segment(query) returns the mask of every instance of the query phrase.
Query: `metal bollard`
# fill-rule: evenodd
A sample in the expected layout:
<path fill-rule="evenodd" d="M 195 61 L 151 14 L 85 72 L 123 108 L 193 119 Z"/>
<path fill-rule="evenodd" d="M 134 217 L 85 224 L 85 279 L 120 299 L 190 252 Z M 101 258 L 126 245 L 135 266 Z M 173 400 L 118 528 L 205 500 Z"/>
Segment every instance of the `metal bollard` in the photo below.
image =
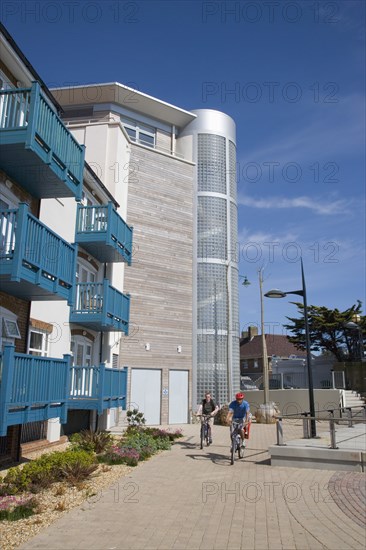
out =
<path fill-rule="evenodd" d="M 277 436 L 277 445 L 282 446 L 284 445 L 283 440 L 283 432 L 282 419 L 280 416 L 277 420 L 276 426 Z"/>
<path fill-rule="evenodd" d="M 334 412 L 335 411 L 331 410 L 329 412 L 331 416 L 329 420 L 330 424 L 330 431 L 331 447 L 332 449 L 336 449 L 338 448 L 336 444 L 336 434 L 334 416 Z"/>
<path fill-rule="evenodd" d="M 347 411 L 348 419 L 348 427 L 353 427 L 352 409 L 351 407 L 350 407 L 347 408 L 348 413 Z"/>
<path fill-rule="evenodd" d="M 302 416 L 304 416 L 303 421 L 303 437 L 304 439 L 308 439 L 310 438 L 309 423 L 308 417 L 308 413 L 302 413 Z"/>

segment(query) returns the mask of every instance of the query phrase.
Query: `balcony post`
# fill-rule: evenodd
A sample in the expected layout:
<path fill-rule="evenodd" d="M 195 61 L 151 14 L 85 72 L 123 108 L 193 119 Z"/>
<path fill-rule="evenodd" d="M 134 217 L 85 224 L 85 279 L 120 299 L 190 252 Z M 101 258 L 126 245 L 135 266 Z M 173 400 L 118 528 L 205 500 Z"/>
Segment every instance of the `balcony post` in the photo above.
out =
<path fill-rule="evenodd" d="M 104 391 L 105 371 L 105 365 L 104 363 L 100 363 L 99 369 L 98 386 L 98 413 L 100 416 L 103 412 Z"/>
<path fill-rule="evenodd" d="M 25 254 L 26 244 L 26 240 L 28 221 L 28 203 L 20 203 L 18 209 L 16 217 L 15 242 L 15 247 L 13 259 L 13 268 L 11 278 L 12 281 L 20 282 L 21 278 L 22 262 L 24 258 Z"/>
<path fill-rule="evenodd" d="M 117 214 L 114 207 L 113 203 L 110 201 L 108 202 L 107 211 L 107 242 L 112 242 L 112 235 L 113 231 L 115 231 L 115 235 L 118 240 L 119 228 L 119 224 L 117 220 Z"/>
<path fill-rule="evenodd" d="M 74 306 L 76 302 L 76 274 L 77 268 L 78 248 L 78 244 L 74 243 L 73 242 L 74 252 L 74 258 L 73 262 L 72 271 L 73 277 L 72 286 L 69 293 L 69 298 L 67 302 L 68 306 L 73 307 L 75 307 Z"/>
<path fill-rule="evenodd" d="M 107 315 L 109 308 L 109 300 L 110 296 L 109 287 L 109 280 L 104 278 L 103 283 L 103 298 L 102 319 L 102 326 L 107 326 L 108 324 L 108 315 Z"/>
<path fill-rule="evenodd" d="M 126 320 L 127 324 L 126 327 L 125 334 L 127 337 L 129 333 L 130 321 L 130 293 L 126 293 L 127 300 L 126 301 L 127 305 L 126 306 Z"/>
<path fill-rule="evenodd" d="M 28 149 L 32 148 L 32 144 L 35 138 L 37 124 L 38 120 L 40 103 L 40 86 L 39 82 L 35 81 L 32 84 L 30 95 L 29 119 L 27 129 L 25 145 L 25 148 Z"/>
<path fill-rule="evenodd" d="M 63 357 L 66 363 L 65 367 L 66 367 L 65 379 L 64 386 L 64 396 L 63 403 L 61 409 L 60 423 L 63 424 L 67 422 L 68 411 L 68 407 L 70 398 L 70 383 L 71 367 L 72 369 L 71 362 L 71 354 L 64 354 Z"/>
<path fill-rule="evenodd" d="M 11 398 L 14 369 L 14 355 L 15 347 L 11 344 L 5 344 L 2 356 L 0 383 L 0 436 L 6 436 L 7 432 L 7 413 Z"/>

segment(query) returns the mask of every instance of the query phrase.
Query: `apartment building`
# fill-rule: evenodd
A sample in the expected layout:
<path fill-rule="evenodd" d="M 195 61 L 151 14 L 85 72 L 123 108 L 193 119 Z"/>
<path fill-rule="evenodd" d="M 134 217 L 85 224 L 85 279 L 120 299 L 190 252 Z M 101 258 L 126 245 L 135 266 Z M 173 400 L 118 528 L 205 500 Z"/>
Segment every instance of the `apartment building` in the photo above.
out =
<path fill-rule="evenodd" d="M 60 118 L 61 108 L 40 77 L 6 30 L 1 25 L 0 158 L 0 373 L 0 459 L 19 456 L 20 443 L 39 438 L 51 443 L 59 440 L 61 435 L 87 427 L 107 428 L 115 422 L 115 411 L 126 407 L 127 369 L 118 369 L 117 352 L 121 335 L 128 332 L 130 297 L 123 289 L 123 266 L 132 263 L 132 228 L 124 221 L 126 189 L 122 185 L 112 194 L 85 160 L 85 147 L 75 139 Z"/>
<path fill-rule="evenodd" d="M 18 237 L 2 248 L 1 265 L 2 335 L 3 359 L 8 353 L 5 344 L 14 344 L 17 352 L 51 361 L 62 358 L 69 377 L 62 416 L 54 403 L 45 405 L 48 412 L 17 415 L 4 405 L 1 420 L 9 431 L 22 424 L 23 440 L 42 437 L 50 442 L 87 426 L 109 428 L 124 420 L 123 409 L 136 407 L 143 411 L 149 424 L 187 423 L 205 391 L 210 390 L 220 404 L 226 403 L 240 386 L 238 296 L 235 123 L 222 112 L 207 110 L 188 111 L 118 83 L 107 83 L 49 90 L 8 34 L 3 28 L 4 53 L 2 76 L 0 135 L 4 153 L 1 157 L 2 233 L 5 242 L 30 212 L 51 235 L 59 236 L 69 256 L 59 255 L 53 243 L 47 245 L 46 266 L 33 263 L 37 243 L 32 243 L 32 258 L 21 249 L 17 252 Z M 35 279 L 30 282 L 8 273 L 12 254 Z M 26 135 L 32 122 L 34 146 L 43 149 L 29 159 L 29 140 Z M 108 374 L 109 388 L 94 387 L 96 381 Z M 49 272 L 52 262 L 68 273 L 59 275 Z M 36 120 L 52 122 L 42 135 Z M 70 158 L 70 169 L 60 156 L 65 150 Z M 15 321 L 13 339 L 9 337 L 10 322 Z M 58 145 L 65 139 L 73 145 Z M 11 364 L 21 361 L 16 355 Z M 26 225 L 22 237 L 29 233 Z M 30 381 L 35 371 L 29 370 Z"/>
<path fill-rule="evenodd" d="M 51 90 L 64 109 L 64 122 L 79 142 L 86 146 L 86 158 L 111 190 L 127 182 L 127 204 L 128 220 L 134 227 L 133 264 L 124 275 L 125 289 L 131 294 L 130 333 L 120 341 L 119 365 L 128 367 L 128 404 L 143 411 L 149 424 L 186 423 L 207 388 L 212 391 L 218 402 L 225 403 L 240 385 L 239 358 L 238 275 L 236 254 L 237 230 L 235 124 L 226 114 L 211 110 L 187 111 L 119 83 L 107 83 Z M 123 156 L 115 144 L 122 144 Z"/>

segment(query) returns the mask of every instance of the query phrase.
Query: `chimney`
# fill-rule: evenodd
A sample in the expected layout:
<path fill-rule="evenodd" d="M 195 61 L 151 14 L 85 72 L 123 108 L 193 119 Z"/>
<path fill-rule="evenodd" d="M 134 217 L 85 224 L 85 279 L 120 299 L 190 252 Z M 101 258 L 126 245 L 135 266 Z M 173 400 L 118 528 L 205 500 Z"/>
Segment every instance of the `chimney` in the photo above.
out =
<path fill-rule="evenodd" d="M 248 328 L 248 332 L 249 340 L 253 340 L 251 339 L 255 338 L 253 337 L 258 335 L 258 327 L 250 326 Z"/>

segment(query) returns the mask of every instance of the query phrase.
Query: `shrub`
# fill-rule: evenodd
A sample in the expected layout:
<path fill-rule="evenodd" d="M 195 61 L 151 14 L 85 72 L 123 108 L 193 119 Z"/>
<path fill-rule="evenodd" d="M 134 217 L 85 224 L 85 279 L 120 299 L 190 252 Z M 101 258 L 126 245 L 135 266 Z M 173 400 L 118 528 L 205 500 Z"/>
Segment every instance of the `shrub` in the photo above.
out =
<path fill-rule="evenodd" d="M 128 446 L 124 446 L 120 447 L 115 445 L 110 448 L 104 456 L 104 459 L 110 464 L 125 464 L 131 466 L 136 466 L 140 457 L 139 452 L 135 448 Z"/>
<path fill-rule="evenodd" d="M 140 426 L 145 424 L 146 420 L 143 413 L 138 411 L 138 409 L 131 409 L 133 410 L 128 410 L 126 414 L 127 420 L 129 426 Z"/>
<path fill-rule="evenodd" d="M 109 432 L 103 431 L 99 431 L 83 430 L 79 433 L 74 434 L 70 437 L 70 441 L 73 449 L 81 449 L 90 452 L 95 452 L 97 455 L 105 451 L 112 445 L 113 441 L 113 436 Z"/>
<path fill-rule="evenodd" d="M 120 446 L 123 447 L 131 447 L 137 450 L 140 456 L 140 460 L 144 460 L 148 458 L 154 454 L 158 449 L 156 442 L 153 437 L 144 431 L 141 431 L 127 436 Z"/>
<path fill-rule="evenodd" d="M 229 426 L 226 419 L 229 411 L 229 408 L 227 404 L 223 405 L 215 416 L 214 419 L 214 423 L 218 425 Z"/>
<path fill-rule="evenodd" d="M 0 520 L 17 521 L 15 520 L 26 518 L 36 513 L 36 509 L 38 505 L 38 503 L 34 497 L 27 496 L 29 497 L 18 498 L 14 496 L 8 496 L 0 498 Z"/>
<path fill-rule="evenodd" d="M 62 475 L 64 479 L 72 485 L 77 485 L 83 481 L 91 475 L 98 467 L 98 463 L 88 464 L 82 460 L 78 460 L 70 463 L 66 465 L 62 468 Z"/>
<path fill-rule="evenodd" d="M 48 486 L 54 482 L 64 479 L 64 469 L 67 465 L 71 465 L 78 463 L 86 467 L 95 463 L 95 459 L 93 455 L 83 450 L 68 450 L 63 452 L 57 451 L 49 454 L 45 454 L 37 459 L 26 464 L 22 467 L 11 468 L 5 477 L 2 489 L 3 494 L 13 495 L 28 490 L 34 492 L 38 492 L 39 490 Z"/>

